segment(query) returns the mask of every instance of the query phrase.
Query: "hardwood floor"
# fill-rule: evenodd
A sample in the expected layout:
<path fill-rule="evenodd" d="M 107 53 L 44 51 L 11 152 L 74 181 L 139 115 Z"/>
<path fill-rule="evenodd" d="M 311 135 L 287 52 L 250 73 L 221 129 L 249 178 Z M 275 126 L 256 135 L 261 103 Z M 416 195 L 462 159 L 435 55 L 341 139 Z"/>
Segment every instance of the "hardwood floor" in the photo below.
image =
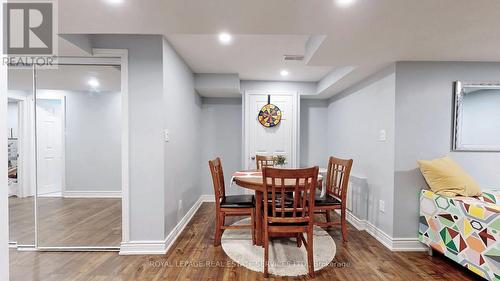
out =
<path fill-rule="evenodd" d="M 11 251 L 11 280 L 18 280 L 263 280 L 263 274 L 251 271 L 234 263 L 226 256 L 221 247 L 213 247 L 215 212 L 213 203 L 204 203 L 167 254 L 155 256 L 120 256 L 116 253 L 43 253 Z M 444 280 L 477 280 L 476 276 L 442 256 L 429 257 L 426 252 L 391 252 L 365 232 L 359 231 L 348 225 L 349 243 L 343 244 L 339 227 L 329 231 L 338 246 L 335 260 L 331 265 L 317 272 L 315 280 Z M 269 280 L 308 280 L 307 276 L 284 278 L 271 275 Z M 229 222 L 237 219 L 232 217 Z"/>
<path fill-rule="evenodd" d="M 38 199 L 38 224 L 39 246 L 119 246 L 121 242 L 121 199 L 117 198 L 71 198 L 43 197 Z M 9 221 L 10 241 L 18 241 L 18 244 L 29 245 L 34 243 L 33 197 L 21 198 L 9 197 Z"/>
<path fill-rule="evenodd" d="M 19 244 L 24 245 L 34 245 L 34 210 L 33 197 L 20 198 L 13 196 L 9 198 L 9 241 L 15 241 Z"/>

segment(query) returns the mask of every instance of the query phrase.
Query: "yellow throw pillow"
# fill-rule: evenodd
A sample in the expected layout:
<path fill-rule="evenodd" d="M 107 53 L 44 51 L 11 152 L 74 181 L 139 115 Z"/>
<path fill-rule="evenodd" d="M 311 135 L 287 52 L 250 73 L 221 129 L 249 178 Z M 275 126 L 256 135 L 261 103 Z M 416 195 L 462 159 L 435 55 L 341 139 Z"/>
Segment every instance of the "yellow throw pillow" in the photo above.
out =
<path fill-rule="evenodd" d="M 426 181 L 433 192 L 437 194 L 450 197 L 459 195 L 464 196 L 480 196 L 482 192 L 480 187 L 470 175 L 465 170 L 449 157 L 444 157 L 432 160 L 421 160 L 417 161 L 421 171 Z"/>

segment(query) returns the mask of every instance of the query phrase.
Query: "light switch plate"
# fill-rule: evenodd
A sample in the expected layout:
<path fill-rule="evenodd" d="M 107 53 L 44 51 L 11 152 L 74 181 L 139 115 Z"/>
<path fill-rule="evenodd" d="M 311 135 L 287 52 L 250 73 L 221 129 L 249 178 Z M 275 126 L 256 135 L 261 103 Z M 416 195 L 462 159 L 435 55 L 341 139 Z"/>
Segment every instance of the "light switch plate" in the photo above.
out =
<path fill-rule="evenodd" d="M 379 133 L 379 141 L 385 141 L 387 140 L 386 131 L 387 130 L 380 130 Z"/>
<path fill-rule="evenodd" d="M 379 200 L 379 211 L 384 213 L 385 211 L 385 202 L 383 200 Z"/>

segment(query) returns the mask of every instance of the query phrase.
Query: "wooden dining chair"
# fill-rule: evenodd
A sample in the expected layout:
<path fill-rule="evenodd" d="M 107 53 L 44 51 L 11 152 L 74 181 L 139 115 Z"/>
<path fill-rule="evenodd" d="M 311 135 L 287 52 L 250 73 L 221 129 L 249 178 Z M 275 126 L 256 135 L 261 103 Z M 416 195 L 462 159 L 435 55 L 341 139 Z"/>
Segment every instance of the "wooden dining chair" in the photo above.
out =
<path fill-rule="evenodd" d="M 256 167 L 259 171 L 260 170 L 264 167 L 273 167 L 275 166 L 274 157 L 272 156 L 256 155 Z"/>
<path fill-rule="evenodd" d="M 339 222 L 331 222 L 330 211 L 339 209 L 341 212 L 341 219 L 340 223 L 343 241 L 347 242 L 346 206 L 347 200 L 347 191 L 350 173 L 354 161 L 351 159 L 346 160 L 333 157 L 330 157 L 329 160 L 326 179 L 326 193 L 324 197 L 316 196 L 315 201 L 315 213 L 324 214 L 325 216 L 326 222 L 315 221 L 315 225 L 318 225 L 322 227 L 328 227 L 339 224 Z"/>
<path fill-rule="evenodd" d="M 214 189 L 216 213 L 216 222 L 215 231 L 214 246 L 219 246 L 221 242 L 221 238 L 222 234 L 225 229 L 233 229 L 250 228 L 252 233 L 252 241 L 255 245 L 255 199 L 253 195 L 225 195 L 225 189 L 224 176 L 221 161 L 219 157 L 209 161 L 209 165 L 212 177 Z M 237 225 L 225 226 L 225 216 L 248 216 L 252 219 L 250 225 Z"/>
<path fill-rule="evenodd" d="M 268 278 L 269 250 L 269 237 L 296 237 L 298 248 L 303 244 L 307 251 L 307 259 L 309 275 L 314 278 L 313 243 L 313 233 L 314 199 L 319 167 L 315 167 L 302 169 L 278 169 L 267 167 L 263 167 L 263 188 L 268 191 L 264 193 L 264 209 L 264 277 Z M 291 192 L 293 199 L 290 201 L 280 199 L 285 197 L 286 191 Z M 307 241 L 304 237 L 303 233 L 307 233 Z"/>

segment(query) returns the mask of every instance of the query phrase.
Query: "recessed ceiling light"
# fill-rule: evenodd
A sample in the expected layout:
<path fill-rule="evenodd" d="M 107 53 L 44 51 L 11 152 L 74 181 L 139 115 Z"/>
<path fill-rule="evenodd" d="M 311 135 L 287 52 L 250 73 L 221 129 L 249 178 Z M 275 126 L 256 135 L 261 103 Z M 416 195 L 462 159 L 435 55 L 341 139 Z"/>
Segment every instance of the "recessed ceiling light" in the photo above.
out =
<path fill-rule="evenodd" d="M 103 0 L 109 4 L 116 5 L 121 4 L 125 1 L 123 0 Z"/>
<path fill-rule="evenodd" d="M 99 82 L 96 78 L 90 78 L 87 83 L 88 83 L 89 86 L 95 89 L 95 88 L 99 87 L 100 83 Z"/>
<path fill-rule="evenodd" d="M 289 75 L 289 72 L 286 70 L 281 70 L 280 73 L 280 75 L 284 77 Z"/>
<path fill-rule="evenodd" d="M 231 43 L 232 41 L 232 37 L 229 33 L 223 32 L 219 34 L 218 38 L 220 42 L 221 43 L 226 45 Z"/>
<path fill-rule="evenodd" d="M 336 4 L 341 7 L 347 7 L 353 4 L 356 0 L 335 0 Z"/>

